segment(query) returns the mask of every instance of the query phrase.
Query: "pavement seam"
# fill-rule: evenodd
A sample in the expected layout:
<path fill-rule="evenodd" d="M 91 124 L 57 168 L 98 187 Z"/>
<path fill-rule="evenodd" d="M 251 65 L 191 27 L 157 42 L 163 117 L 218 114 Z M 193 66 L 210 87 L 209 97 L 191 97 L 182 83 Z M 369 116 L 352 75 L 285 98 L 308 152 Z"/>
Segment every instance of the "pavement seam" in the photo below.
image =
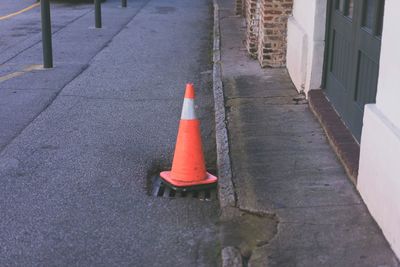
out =
<path fill-rule="evenodd" d="M 114 40 L 115 36 L 119 35 L 125 28 L 126 30 L 127 25 L 131 23 L 142 10 L 151 0 L 146 0 L 148 1 L 144 1 L 143 3 L 133 15 L 131 19 L 122 25 L 120 29 L 105 43 L 104 44 L 94 56 L 88 61 L 88 65 L 90 65 L 94 58 L 103 50 L 108 47 L 110 43 Z M 81 73 L 76 76 L 76 77 L 80 75 Z"/>
<path fill-rule="evenodd" d="M 1 62 L 0 65 L 6 64 L 7 63 L 17 57 L 21 54 L 38 44 L 42 41 L 42 38 L 40 38 L 41 34 L 42 33 L 39 33 L 35 36 L 30 37 L 32 38 L 32 39 L 36 37 L 37 38 L 39 37 L 40 39 L 36 41 L 32 44 L 10 57 Z M 88 11 L 72 20 L 67 24 L 52 32 L 52 36 L 56 35 L 59 32 L 64 29 L 71 24 L 93 11 L 91 10 Z M 4 52 L 11 48 L 10 46 L 9 48 L 3 51 Z"/>
<path fill-rule="evenodd" d="M 40 112 L 26 124 L 26 126 L 14 135 L 12 139 L 5 145 L 2 147 L 0 147 L 0 154 L 12 143 L 13 143 L 16 138 L 28 127 L 32 124 L 32 122 L 36 120 L 40 115 L 46 111 L 62 92 L 66 86 L 67 86 L 84 72 L 90 65 L 90 64 L 97 55 L 102 51 L 113 41 L 115 37 L 121 33 L 126 27 L 128 24 L 132 22 L 141 11 L 151 0 L 148 0 L 143 3 L 133 15 L 132 18 L 122 25 L 120 29 L 113 35 L 112 36 L 109 41 L 106 42 L 88 61 L 88 63 L 83 65 L 80 71 L 62 86 L 61 88 L 49 101 L 42 111 Z M 78 18 L 76 19 L 78 19 L 85 15 L 89 13 L 90 12 L 86 13 Z M 30 46 L 33 47 L 34 45 Z"/>
<path fill-rule="evenodd" d="M 105 100 L 127 102 L 137 102 L 156 101 L 168 101 L 179 102 L 181 101 L 175 98 L 152 98 L 144 99 L 146 98 L 138 99 L 121 98 L 105 97 L 95 97 L 79 95 L 67 94 L 61 94 L 60 97 L 72 97 L 85 99 L 92 100 Z"/>

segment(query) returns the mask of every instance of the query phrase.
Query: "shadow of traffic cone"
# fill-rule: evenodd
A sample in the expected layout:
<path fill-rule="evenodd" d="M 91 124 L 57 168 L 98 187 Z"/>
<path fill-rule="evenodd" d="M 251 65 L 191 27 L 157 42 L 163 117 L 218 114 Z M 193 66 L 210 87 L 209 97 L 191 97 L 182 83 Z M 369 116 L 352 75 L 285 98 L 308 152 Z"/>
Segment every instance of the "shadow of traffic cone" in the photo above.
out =
<path fill-rule="evenodd" d="M 214 186 L 217 181 L 217 178 L 206 171 L 200 131 L 200 123 L 196 116 L 194 105 L 195 93 L 193 84 L 187 84 L 178 133 L 173 162 L 171 171 L 165 171 L 160 173 L 161 178 L 171 187 L 177 190 L 193 190 L 207 187 Z"/>

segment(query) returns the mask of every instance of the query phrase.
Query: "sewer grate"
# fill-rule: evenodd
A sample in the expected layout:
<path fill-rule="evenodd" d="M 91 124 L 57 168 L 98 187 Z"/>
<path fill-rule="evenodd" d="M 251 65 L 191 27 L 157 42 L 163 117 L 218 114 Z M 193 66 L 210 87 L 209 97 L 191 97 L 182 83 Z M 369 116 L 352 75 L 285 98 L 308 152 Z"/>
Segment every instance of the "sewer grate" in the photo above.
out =
<path fill-rule="evenodd" d="M 160 177 L 157 176 L 152 178 L 152 190 L 151 195 L 156 197 L 173 198 L 189 198 L 198 199 L 202 201 L 212 201 L 217 199 L 216 187 L 211 187 L 195 190 L 194 189 L 188 190 L 176 190 L 167 185 Z"/>

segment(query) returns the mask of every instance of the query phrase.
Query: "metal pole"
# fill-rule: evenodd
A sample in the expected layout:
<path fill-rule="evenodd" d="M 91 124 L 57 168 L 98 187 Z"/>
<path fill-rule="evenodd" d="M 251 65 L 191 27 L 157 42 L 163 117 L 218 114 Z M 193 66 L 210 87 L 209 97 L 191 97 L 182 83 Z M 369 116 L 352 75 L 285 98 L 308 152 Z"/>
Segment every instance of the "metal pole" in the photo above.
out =
<path fill-rule="evenodd" d="M 127 7 L 127 0 L 121 0 L 122 3 L 121 4 L 122 7 Z"/>
<path fill-rule="evenodd" d="M 95 8 L 95 27 L 98 28 L 102 28 L 101 10 L 101 0 L 94 0 Z"/>
<path fill-rule="evenodd" d="M 41 13 L 42 31 L 42 35 L 43 57 L 43 67 L 46 68 L 51 68 L 53 67 L 52 46 L 51 25 L 50 11 L 50 7 L 49 0 L 41 0 Z"/>

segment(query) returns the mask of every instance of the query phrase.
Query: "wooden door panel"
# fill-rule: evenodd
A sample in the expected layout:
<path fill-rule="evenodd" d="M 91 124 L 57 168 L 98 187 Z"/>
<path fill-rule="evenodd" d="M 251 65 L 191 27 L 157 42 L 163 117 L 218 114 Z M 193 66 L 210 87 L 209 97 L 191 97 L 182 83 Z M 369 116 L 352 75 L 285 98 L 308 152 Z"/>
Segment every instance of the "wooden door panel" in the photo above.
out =
<path fill-rule="evenodd" d="M 339 83 L 341 83 L 344 88 L 348 87 L 349 77 L 350 68 L 349 61 L 352 56 L 352 49 L 350 41 L 342 34 L 339 31 L 333 30 L 332 44 L 333 46 L 332 53 L 331 57 L 332 57 L 330 68 L 330 75 L 332 75 L 336 78 Z"/>
<path fill-rule="evenodd" d="M 352 20 L 346 17 L 341 13 L 337 10 L 336 9 L 335 13 L 332 18 L 332 29 L 340 29 L 340 33 L 346 37 L 349 40 L 353 38 L 352 24 Z"/>
<path fill-rule="evenodd" d="M 358 69 L 356 80 L 356 88 L 354 96 L 354 102 L 357 103 L 360 109 L 362 109 L 366 102 L 367 103 L 375 102 L 376 91 L 377 85 L 377 74 L 379 69 L 378 64 L 367 55 L 361 51 L 359 51 L 358 56 L 358 62 L 357 71 Z"/>
<path fill-rule="evenodd" d="M 363 30 L 360 30 L 360 31 L 357 42 L 357 46 L 359 50 L 368 55 L 369 59 L 370 57 L 377 65 L 379 62 L 380 52 L 381 40 L 370 34 L 370 33 Z"/>
<path fill-rule="evenodd" d="M 334 88 L 337 92 L 332 92 L 332 90 L 326 92 L 331 103 L 333 103 L 336 110 L 339 114 L 340 114 L 345 111 L 345 107 L 346 103 L 345 98 L 345 89 L 341 82 L 333 75 L 328 73 L 327 78 L 327 84 L 329 84 L 330 88 Z"/>

